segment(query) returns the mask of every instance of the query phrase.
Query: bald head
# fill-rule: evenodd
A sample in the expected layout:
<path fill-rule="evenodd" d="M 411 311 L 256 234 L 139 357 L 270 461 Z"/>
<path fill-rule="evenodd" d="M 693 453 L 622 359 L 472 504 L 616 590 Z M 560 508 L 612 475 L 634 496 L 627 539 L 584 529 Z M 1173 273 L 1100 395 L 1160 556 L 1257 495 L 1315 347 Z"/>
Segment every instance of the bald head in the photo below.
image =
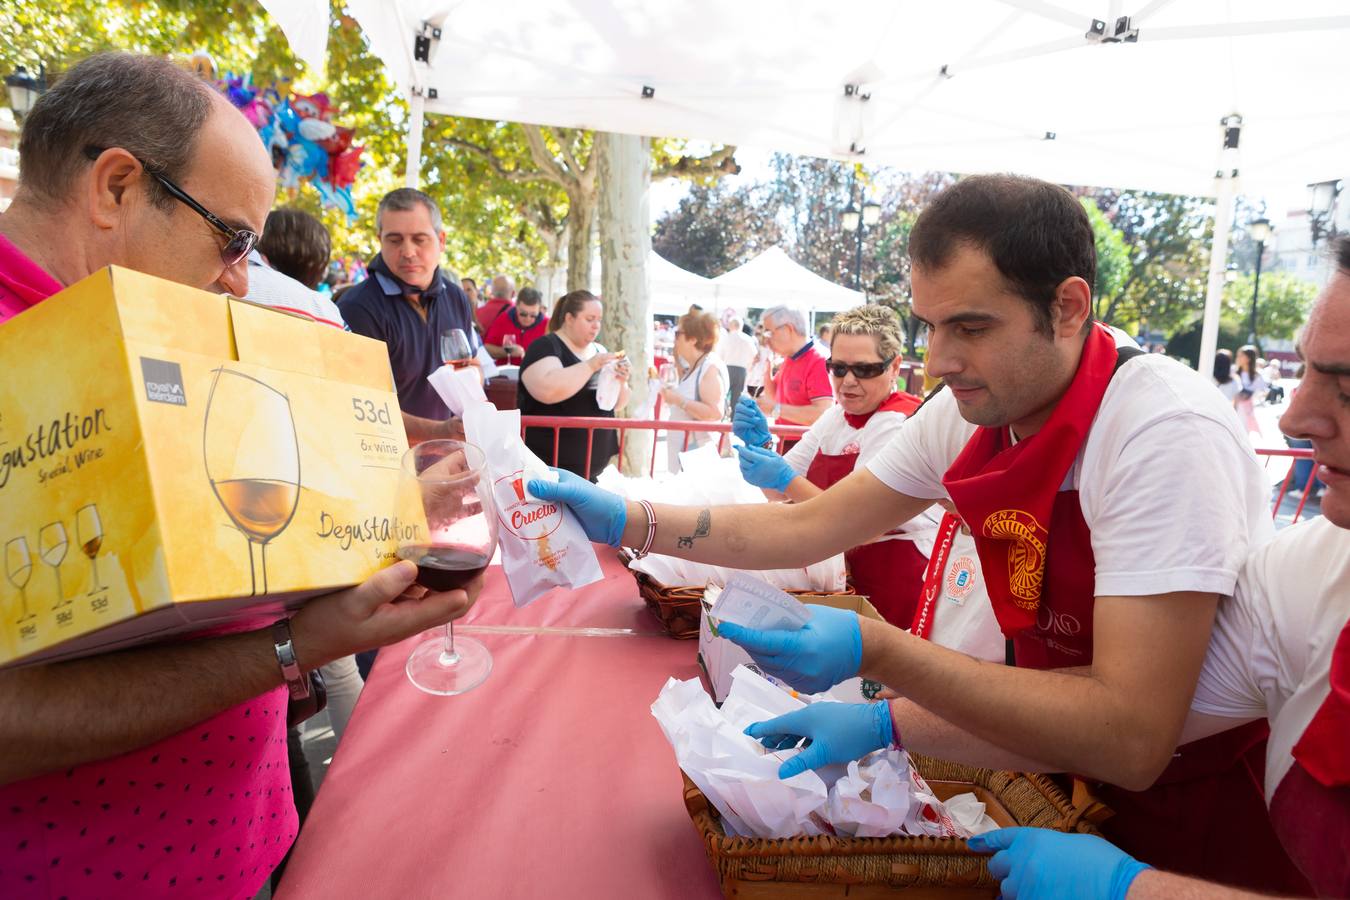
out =
<path fill-rule="evenodd" d="M 491 287 L 491 297 L 497 299 L 511 300 L 515 295 L 515 285 L 513 279 L 505 275 L 498 275 L 492 280 Z"/>

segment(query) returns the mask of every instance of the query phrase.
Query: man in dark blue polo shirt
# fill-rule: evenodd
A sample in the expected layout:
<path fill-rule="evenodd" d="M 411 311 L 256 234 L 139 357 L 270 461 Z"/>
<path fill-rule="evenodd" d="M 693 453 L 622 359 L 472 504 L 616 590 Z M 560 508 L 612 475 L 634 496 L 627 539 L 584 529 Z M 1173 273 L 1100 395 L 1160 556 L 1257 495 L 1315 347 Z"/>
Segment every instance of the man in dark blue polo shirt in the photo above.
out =
<path fill-rule="evenodd" d="M 439 337 L 449 329 L 461 328 L 475 352 L 481 343 L 473 326 L 473 308 L 460 285 L 438 267 L 446 241 L 439 210 L 430 196 L 412 188 L 401 188 L 388 193 L 379 204 L 376 223 L 381 243 L 381 254 L 369 267 L 369 277 L 345 293 L 338 307 L 351 331 L 386 342 L 409 442 L 462 436 L 462 427 L 425 379 L 443 364 Z"/>

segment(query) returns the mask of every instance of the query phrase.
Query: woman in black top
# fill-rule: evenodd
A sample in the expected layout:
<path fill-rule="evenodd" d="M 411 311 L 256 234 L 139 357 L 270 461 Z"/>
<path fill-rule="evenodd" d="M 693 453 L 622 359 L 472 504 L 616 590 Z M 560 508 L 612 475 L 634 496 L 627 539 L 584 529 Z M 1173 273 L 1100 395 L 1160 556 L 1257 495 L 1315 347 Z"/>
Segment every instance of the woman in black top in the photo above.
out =
<path fill-rule="evenodd" d="M 596 392 L 600 370 L 609 362 L 618 360 L 614 371 L 621 383 L 616 408 L 628 401 L 630 364 L 597 342 L 602 312 L 601 302 L 588 291 L 573 291 L 563 296 L 554 307 L 548 334 L 531 343 L 521 363 L 517 402 L 522 415 L 589 417 L 613 417 L 613 410 L 602 410 L 597 403 Z M 594 431 L 588 469 L 586 430 L 565 428 L 558 431 L 558 451 L 555 465 L 593 481 L 617 451 L 617 434 L 612 428 Z M 554 429 L 535 427 L 526 429 L 525 440 L 527 447 L 546 463 L 554 460 Z"/>

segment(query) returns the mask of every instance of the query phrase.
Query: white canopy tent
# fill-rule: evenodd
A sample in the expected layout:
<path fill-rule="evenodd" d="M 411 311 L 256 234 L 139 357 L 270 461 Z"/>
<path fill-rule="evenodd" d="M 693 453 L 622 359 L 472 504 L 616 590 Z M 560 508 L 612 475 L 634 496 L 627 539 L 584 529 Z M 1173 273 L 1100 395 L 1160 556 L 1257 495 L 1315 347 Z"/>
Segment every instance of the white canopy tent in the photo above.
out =
<path fill-rule="evenodd" d="M 717 307 L 717 289 L 713 280 L 688 271 L 670 262 L 653 251 L 647 258 L 648 281 L 650 289 L 650 312 L 654 315 L 684 315 L 693 303 L 710 310 Z"/>
<path fill-rule="evenodd" d="M 774 246 L 739 267 L 711 280 L 718 290 L 719 304 L 743 310 L 752 307 L 764 309 L 779 305 L 786 305 L 808 314 L 812 312 L 836 312 L 865 304 L 866 298 L 862 292 L 849 289 L 821 277 L 795 262 L 779 247 Z"/>
<path fill-rule="evenodd" d="M 347 7 L 412 103 L 408 173 L 416 178 L 424 112 L 726 142 L 919 170 L 1021 172 L 1061 182 L 1217 196 L 1217 225 L 1200 367 L 1212 356 L 1237 173 L 1247 191 L 1277 191 L 1343 176 L 1350 157 L 1350 107 L 1341 61 L 1350 33 L 1350 15 L 1343 0 L 1286 0 L 1274 8 L 1264 0 L 962 0 L 945 4 L 889 0 L 740 0 L 694 0 L 661 4 L 624 0 L 347 0 Z M 327 0 L 262 0 L 283 25 L 327 5 Z"/>

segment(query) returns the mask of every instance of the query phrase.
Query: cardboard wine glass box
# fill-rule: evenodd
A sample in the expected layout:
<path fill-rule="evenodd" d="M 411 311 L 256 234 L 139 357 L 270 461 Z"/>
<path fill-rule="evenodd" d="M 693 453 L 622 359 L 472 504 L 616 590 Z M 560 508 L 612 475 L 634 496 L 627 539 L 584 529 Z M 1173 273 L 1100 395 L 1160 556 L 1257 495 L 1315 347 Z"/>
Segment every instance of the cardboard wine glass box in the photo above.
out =
<path fill-rule="evenodd" d="M 80 656 L 181 633 L 264 625 L 311 596 L 358 583 L 393 559 L 399 541 L 426 533 L 425 519 L 397 515 L 398 468 L 407 443 L 384 344 L 270 309 L 118 268 L 103 269 L 0 326 L 0 549 L 0 666 Z"/>

